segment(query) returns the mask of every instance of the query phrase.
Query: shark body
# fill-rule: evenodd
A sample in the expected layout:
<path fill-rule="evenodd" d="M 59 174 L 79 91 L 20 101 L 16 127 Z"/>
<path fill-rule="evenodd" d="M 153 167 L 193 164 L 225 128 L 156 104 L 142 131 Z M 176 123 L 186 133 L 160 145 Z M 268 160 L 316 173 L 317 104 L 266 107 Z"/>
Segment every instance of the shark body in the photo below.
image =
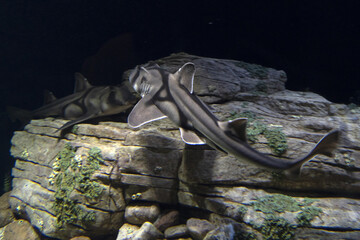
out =
<path fill-rule="evenodd" d="M 273 158 L 255 150 L 246 142 L 246 118 L 240 118 L 230 121 L 219 121 L 216 117 L 209 109 L 193 92 L 193 82 L 195 71 L 195 66 L 191 63 L 187 63 L 181 67 L 178 71 L 172 74 L 156 65 L 147 67 L 137 67 L 130 75 L 129 80 L 133 87 L 143 97 L 136 105 L 128 117 L 128 124 L 132 127 L 139 127 L 146 123 L 167 117 L 179 127 L 183 141 L 188 144 L 208 144 L 235 156 L 242 159 L 266 168 L 285 170 L 289 169 L 293 172 L 299 172 L 302 164 L 318 154 L 330 156 L 337 144 L 339 136 L 339 132 L 334 130 L 325 135 L 310 152 L 301 158 L 292 160 L 286 160 L 278 158 Z"/>
<path fill-rule="evenodd" d="M 36 118 L 42 118 L 52 116 L 61 117 L 65 119 L 71 120 L 58 129 L 58 131 L 65 129 L 79 123 L 93 118 L 121 113 L 121 112 L 125 111 L 131 107 L 136 103 L 137 99 L 129 90 L 129 89 L 126 85 L 116 86 L 92 86 L 82 74 L 76 72 L 75 77 L 75 88 L 73 94 L 58 99 L 49 91 L 45 92 L 44 106 L 41 107 L 33 111 L 27 113 L 27 119 Z"/>

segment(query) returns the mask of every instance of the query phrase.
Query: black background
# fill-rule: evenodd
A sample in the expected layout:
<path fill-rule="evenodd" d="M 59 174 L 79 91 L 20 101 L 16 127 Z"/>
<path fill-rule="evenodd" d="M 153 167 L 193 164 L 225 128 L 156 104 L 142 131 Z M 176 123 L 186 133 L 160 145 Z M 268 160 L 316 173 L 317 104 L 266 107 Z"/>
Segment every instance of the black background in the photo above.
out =
<path fill-rule="evenodd" d="M 2 131 L 1 157 L 5 172 L 14 164 L 8 154 L 10 138 L 14 129 L 7 118 L 5 108 L 10 105 L 33 110 L 42 104 L 43 90 L 48 89 L 60 97 L 72 93 L 74 82 L 73 76 L 76 71 L 82 71 L 94 85 L 118 84 L 123 71 L 148 61 L 181 51 L 206 57 L 234 59 L 284 70 L 288 75 L 287 89 L 300 91 L 309 90 L 320 94 L 331 101 L 341 103 L 360 103 L 359 59 L 360 49 L 360 4 L 357 0 L 329 1 L 276 1 L 240 1 L 176 1 L 136 0 L 126 1 L 102 0 L 96 1 L 74 0 L 0 0 L 0 51 L 1 103 L 0 107 Z"/>

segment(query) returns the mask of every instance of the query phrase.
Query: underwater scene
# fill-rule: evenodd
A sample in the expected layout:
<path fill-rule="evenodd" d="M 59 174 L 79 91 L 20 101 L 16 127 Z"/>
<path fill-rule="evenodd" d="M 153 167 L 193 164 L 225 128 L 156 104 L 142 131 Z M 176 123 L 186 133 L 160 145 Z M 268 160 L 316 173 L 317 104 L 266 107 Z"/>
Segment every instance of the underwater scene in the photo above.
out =
<path fill-rule="evenodd" d="M 2 22 L 0 35 L 3 79 L 1 108 L 2 136 L 1 152 L 0 240 L 154 240 L 158 239 L 223 240 L 360 239 L 360 82 L 357 78 L 360 34 L 359 3 L 355 1 L 334 1 L 326 5 L 311 1 L 180 1 L 41 1 L 13 0 L 0 3 Z"/>

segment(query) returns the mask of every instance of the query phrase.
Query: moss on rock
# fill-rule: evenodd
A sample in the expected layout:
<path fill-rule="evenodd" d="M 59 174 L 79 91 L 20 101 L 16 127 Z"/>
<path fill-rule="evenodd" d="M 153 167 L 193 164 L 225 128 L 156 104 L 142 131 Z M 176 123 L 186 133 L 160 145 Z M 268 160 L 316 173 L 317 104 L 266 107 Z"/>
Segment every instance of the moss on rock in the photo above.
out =
<path fill-rule="evenodd" d="M 260 232 L 262 233 L 264 238 L 270 240 L 289 240 L 294 238 L 296 226 L 293 225 L 289 223 L 286 219 L 272 215 L 271 215 L 266 218 L 265 218 L 264 222 L 260 228 Z"/>
<path fill-rule="evenodd" d="M 311 226 L 311 221 L 317 216 L 319 216 L 322 211 L 320 208 L 312 206 L 307 206 L 297 215 L 296 220 L 299 226 L 303 226 L 306 227 Z"/>
<path fill-rule="evenodd" d="M 61 228 L 65 225 L 70 224 L 83 224 L 87 222 L 95 220 L 95 213 L 85 211 L 83 206 L 81 205 L 75 200 L 71 198 L 71 194 L 75 191 L 80 192 L 89 201 L 93 201 L 101 195 L 103 188 L 100 184 L 91 178 L 92 174 L 100 167 L 100 163 L 103 162 L 100 149 L 96 148 L 93 148 L 88 151 L 88 156 L 84 157 L 80 155 L 76 155 L 77 148 L 73 147 L 69 144 L 66 144 L 64 148 L 59 152 L 53 165 L 53 173 L 50 175 L 49 184 L 55 184 L 56 189 L 55 194 L 55 200 L 53 207 L 57 220 L 57 227 Z"/>
<path fill-rule="evenodd" d="M 317 200 L 306 198 L 304 198 L 301 202 L 292 197 L 280 194 L 275 194 L 273 195 L 268 195 L 257 199 L 251 203 L 251 204 L 256 211 L 262 212 L 266 215 L 264 222 L 261 224 L 253 224 L 253 227 L 258 230 L 262 233 L 265 239 L 293 239 L 295 231 L 297 227 L 311 226 L 311 221 L 323 211 L 319 207 L 310 206 Z M 296 213 L 296 224 L 292 224 L 280 215 L 280 213 L 291 212 Z"/>
<path fill-rule="evenodd" d="M 270 195 L 259 198 L 256 201 L 252 202 L 252 206 L 253 206 L 255 210 L 260 211 L 267 214 L 282 213 L 287 212 L 285 211 L 293 212 L 300 211 L 301 209 L 298 202 L 293 198 L 292 197 L 280 194 L 275 194 L 277 195 Z"/>

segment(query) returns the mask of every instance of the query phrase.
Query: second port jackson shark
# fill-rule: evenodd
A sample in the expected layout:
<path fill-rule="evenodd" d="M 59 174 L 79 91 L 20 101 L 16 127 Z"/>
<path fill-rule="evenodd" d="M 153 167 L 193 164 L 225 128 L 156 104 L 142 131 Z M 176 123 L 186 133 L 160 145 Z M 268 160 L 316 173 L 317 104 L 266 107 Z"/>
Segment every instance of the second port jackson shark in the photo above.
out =
<path fill-rule="evenodd" d="M 25 120 L 29 120 L 33 118 L 42 118 L 51 116 L 60 117 L 71 121 L 68 122 L 58 129 L 57 131 L 63 130 L 81 122 L 98 117 L 113 115 L 126 111 L 136 103 L 137 99 L 131 92 L 129 87 L 124 84 L 119 86 L 92 86 L 84 76 L 79 73 L 75 73 L 75 88 L 73 94 L 58 99 L 50 92 L 46 90 L 45 95 L 44 106 L 32 111 L 23 112 L 21 117 L 16 116 L 12 118 L 19 118 Z M 21 115 L 16 113 L 12 115 Z"/>
<path fill-rule="evenodd" d="M 179 127 L 183 141 L 188 144 L 208 144 L 235 156 L 239 158 L 266 168 L 281 170 L 287 170 L 286 173 L 298 174 L 302 165 L 316 155 L 321 154 L 328 156 L 332 156 L 332 151 L 336 148 L 339 137 L 339 130 L 334 130 L 325 135 L 309 153 L 298 159 L 291 160 L 271 157 L 256 150 L 249 145 L 246 140 L 246 118 L 241 118 L 230 121 L 219 121 L 217 118 L 209 109 L 193 92 L 193 83 L 195 71 L 195 67 L 193 63 L 187 63 L 174 73 L 171 73 L 157 65 L 148 65 L 144 67 L 137 66 L 130 75 L 129 80 L 134 89 L 141 95 L 142 99 L 137 103 L 128 117 L 128 124 L 132 127 L 136 128 L 146 123 L 168 117 L 174 123 Z"/>

